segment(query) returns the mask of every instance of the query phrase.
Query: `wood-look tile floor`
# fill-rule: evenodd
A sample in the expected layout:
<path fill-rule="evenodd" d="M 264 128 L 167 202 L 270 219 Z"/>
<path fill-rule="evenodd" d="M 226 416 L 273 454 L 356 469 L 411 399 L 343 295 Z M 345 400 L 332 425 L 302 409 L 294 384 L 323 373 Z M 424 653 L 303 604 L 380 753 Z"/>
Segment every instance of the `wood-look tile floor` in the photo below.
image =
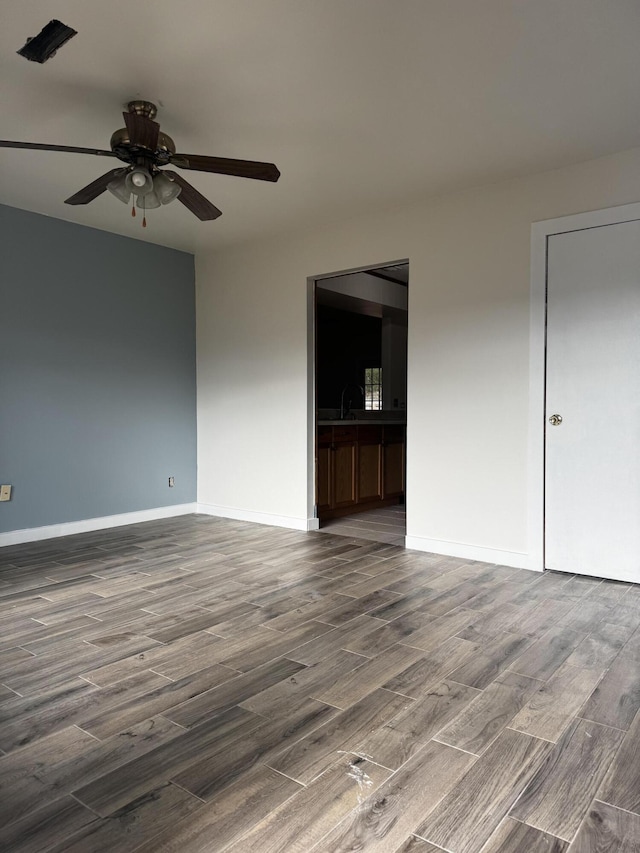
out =
<path fill-rule="evenodd" d="M 4 549 L 0 552 L 0 850 L 13 852 L 137 853 L 315 853 L 357 851 L 387 853 L 639 853 L 640 844 L 640 587 L 574 576 L 536 573 L 406 551 L 393 545 L 316 533 L 302 533 L 200 516 L 185 517 Z"/>
<path fill-rule="evenodd" d="M 377 508 L 321 522 L 320 532 L 335 535 L 353 537 L 395 545 L 404 546 L 406 531 L 406 514 L 404 505 L 393 505 L 388 507 Z"/>

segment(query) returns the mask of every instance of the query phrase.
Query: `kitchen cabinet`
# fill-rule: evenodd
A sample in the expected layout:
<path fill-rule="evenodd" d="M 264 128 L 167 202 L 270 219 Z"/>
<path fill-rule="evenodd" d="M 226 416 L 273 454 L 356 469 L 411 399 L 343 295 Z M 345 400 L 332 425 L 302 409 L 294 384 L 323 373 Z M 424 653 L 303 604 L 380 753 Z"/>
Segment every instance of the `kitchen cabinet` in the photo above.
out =
<path fill-rule="evenodd" d="M 322 425 L 318 427 L 316 462 L 316 501 L 319 518 L 327 518 L 350 514 L 372 508 L 397 503 L 404 493 L 405 439 L 405 426 L 400 424 L 386 425 L 367 424 L 363 425 L 341 424 L 330 426 Z"/>
<path fill-rule="evenodd" d="M 399 497 L 404 494 L 405 486 L 405 428 L 395 425 L 385 428 L 384 440 L 382 449 L 383 463 L 384 498 Z"/>
<path fill-rule="evenodd" d="M 356 468 L 357 460 L 357 429 L 354 425 L 343 427 L 322 427 L 318 428 L 316 491 L 316 503 L 320 514 L 335 510 L 347 510 L 355 505 L 357 500 Z"/>
<path fill-rule="evenodd" d="M 358 498 L 360 502 L 374 500 L 383 500 L 383 460 L 382 427 L 378 426 L 359 427 L 358 444 Z"/>
<path fill-rule="evenodd" d="M 332 509 L 343 509 L 353 507 L 357 501 L 356 467 L 357 463 L 357 427 L 353 426 L 333 427 L 333 494 Z"/>
<path fill-rule="evenodd" d="M 331 508 L 332 498 L 332 431 L 330 427 L 320 427 L 318 430 L 318 436 L 316 458 L 317 473 L 316 476 L 316 502 L 319 514 L 327 511 Z"/>

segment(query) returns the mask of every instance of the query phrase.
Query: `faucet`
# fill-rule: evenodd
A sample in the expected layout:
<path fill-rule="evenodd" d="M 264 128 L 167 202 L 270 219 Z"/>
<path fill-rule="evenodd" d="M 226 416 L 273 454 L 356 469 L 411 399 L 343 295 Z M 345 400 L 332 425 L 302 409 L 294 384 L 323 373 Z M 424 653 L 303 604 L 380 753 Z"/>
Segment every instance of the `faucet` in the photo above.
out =
<path fill-rule="evenodd" d="M 352 400 L 348 399 L 347 405 L 345 407 L 345 392 L 350 388 L 356 388 L 360 391 L 362 398 L 362 403 L 364 408 L 364 401 L 365 397 L 364 388 L 360 385 L 356 383 L 347 383 L 342 390 L 341 395 L 340 415 L 340 419 L 345 419 L 350 411 Z"/>

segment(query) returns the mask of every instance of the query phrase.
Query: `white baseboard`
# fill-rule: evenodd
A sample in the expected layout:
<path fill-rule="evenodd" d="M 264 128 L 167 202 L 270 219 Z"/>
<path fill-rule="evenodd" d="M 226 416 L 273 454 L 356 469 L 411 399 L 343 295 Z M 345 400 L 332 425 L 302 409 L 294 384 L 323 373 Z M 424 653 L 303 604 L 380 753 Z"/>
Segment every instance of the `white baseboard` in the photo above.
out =
<path fill-rule="evenodd" d="M 320 529 L 319 518 L 316 517 L 312 518 L 307 518 L 307 531 L 315 531 Z"/>
<path fill-rule="evenodd" d="M 465 559 L 507 566 L 515 568 L 529 568 L 528 561 L 528 555 L 522 552 L 516 552 L 456 542 L 412 536 L 405 536 L 405 548 Z"/>
<path fill-rule="evenodd" d="M 235 520 L 246 521 L 266 525 L 306 531 L 315 528 L 309 527 L 310 523 L 319 521 L 315 519 L 311 519 L 277 515 L 230 507 L 197 503 L 197 513 Z"/>
<path fill-rule="evenodd" d="M 197 509 L 197 503 L 188 503 L 102 517 L 93 518 L 77 521 L 0 533 L 0 547 L 37 541 L 132 524 L 189 514 L 196 513 Z"/>

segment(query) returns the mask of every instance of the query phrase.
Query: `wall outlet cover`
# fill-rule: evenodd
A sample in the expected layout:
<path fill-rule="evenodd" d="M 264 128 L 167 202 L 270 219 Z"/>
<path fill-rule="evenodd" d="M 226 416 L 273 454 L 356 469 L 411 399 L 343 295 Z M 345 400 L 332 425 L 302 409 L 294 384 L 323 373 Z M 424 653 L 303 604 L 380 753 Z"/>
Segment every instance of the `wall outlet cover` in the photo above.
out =
<path fill-rule="evenodd" d="M 168 483 L 169 487 L 174 487 L 175 483 L 174 477 L 172 476 L 171 475 L 168 479 Z"/>
<path fill-rule="evenodd" d="M 0 501 L 10 501 L 11 497 L 12 485 L 0 485 Z"/>

